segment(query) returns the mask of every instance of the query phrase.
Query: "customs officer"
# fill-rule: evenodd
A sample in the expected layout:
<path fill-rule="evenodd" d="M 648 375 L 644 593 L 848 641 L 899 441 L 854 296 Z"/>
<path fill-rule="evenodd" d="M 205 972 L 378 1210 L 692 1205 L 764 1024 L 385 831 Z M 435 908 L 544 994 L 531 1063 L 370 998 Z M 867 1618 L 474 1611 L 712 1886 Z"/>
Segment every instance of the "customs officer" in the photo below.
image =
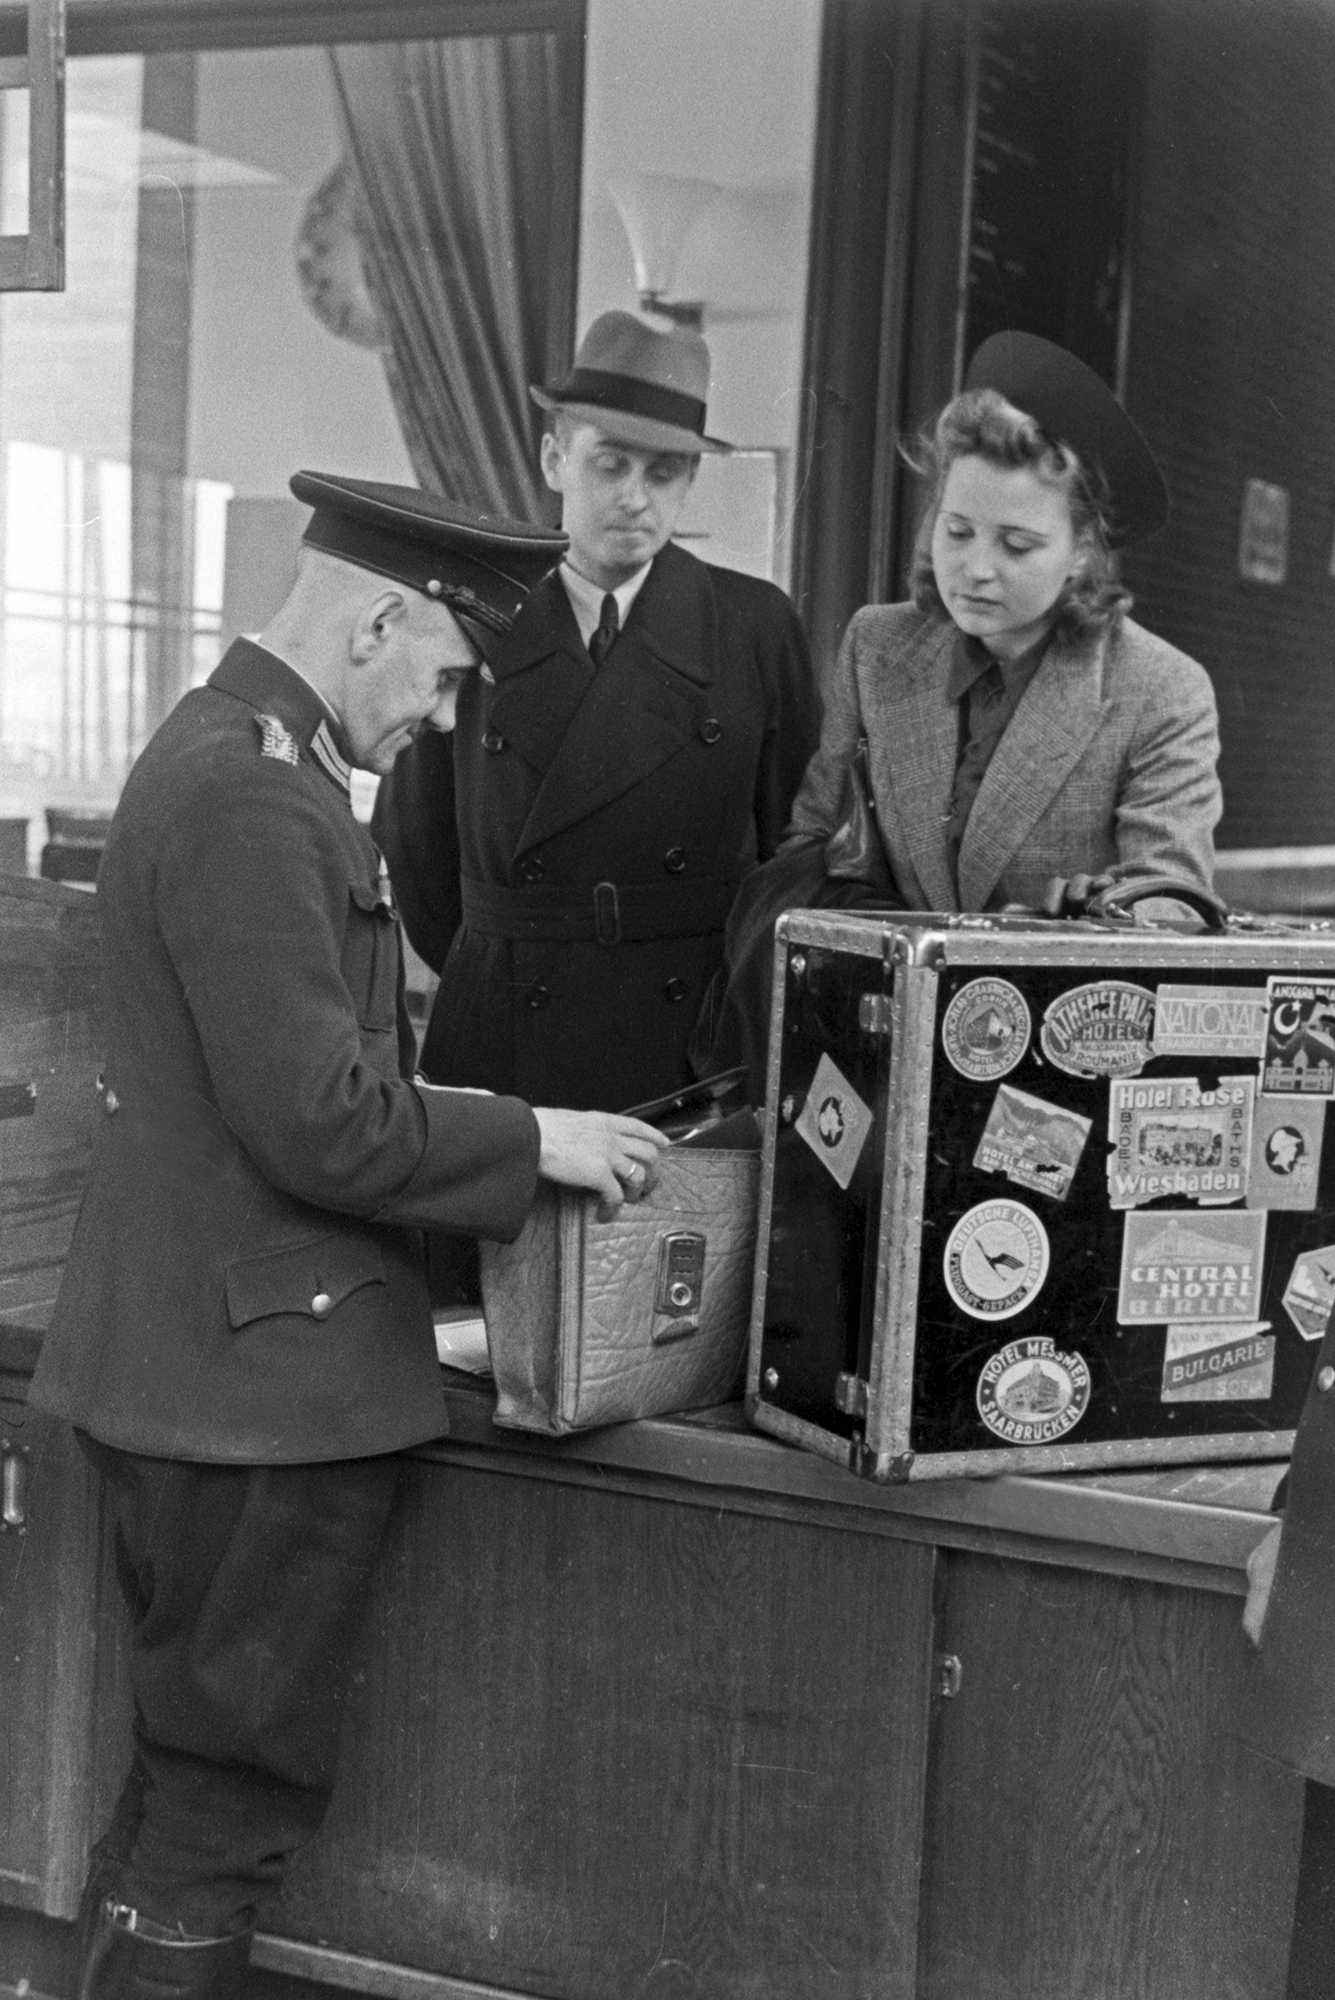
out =
<path fill-rule="evenodd" d="M 105 851 L 98 891 L 104 941 L 105 1070 L 93 1169 L 31 1397 L 70 1422 L 106 1478 L 132 1626 L 133 1764 L 112 1825 L 95 1852 L 85 1904 L 84 2000 L 232 1994 L 241 1989 L 257 1903 L 280 1886 L 287 1855 L 319 1825 L 329 1795 L 349 1658 L 405 1450 L 446 1430 L 419 1234 L 429 1224 L 506 1239 L 519 1232 L 539 1174 L 617 1199 L 649 1179 L 660 1138 L 637 1121 L 600 1113 L 533 1111 L 518 1099 L 435 1088 L 416 1081 L 395 914 L 373 842 L 350 810 L 350 768 L 383 772 L 425 725 L 448 729 L 460 694 L 562 544 L 529 528 L 467 518 L 427 493 L 300 474 L 292 490 L 314 507 L 293 592 L 257 644 L 241 640 L 159 728 L 128 778 Z"/>
<path fill-rule="evenodd" d="M 410 937 L 441 978 L 422 1060 L 433 1079 L 612 1109 L 665 1094 L 692 1080 L 687 1043 L 721 956 L 723 925 L 739 878 L 776 848 L 817 731 L 818 708 L 803 634 L 788 599 L 772 584 L 702 562 L 671 540 L 702 454 L 728 449 L 705 433 L 709 349 L 694 331 L 657 332 L 626 312 L 608 312 L 591 325 L 565 382 L 532 392 L 549 417 L 540 457 L 547 484 L 561 495 L 568 557 L 533 590 L 483 678 L 463 689 L 454 741 L 424 740 L 404 755 L 381 796 L 376 824 Z"/>

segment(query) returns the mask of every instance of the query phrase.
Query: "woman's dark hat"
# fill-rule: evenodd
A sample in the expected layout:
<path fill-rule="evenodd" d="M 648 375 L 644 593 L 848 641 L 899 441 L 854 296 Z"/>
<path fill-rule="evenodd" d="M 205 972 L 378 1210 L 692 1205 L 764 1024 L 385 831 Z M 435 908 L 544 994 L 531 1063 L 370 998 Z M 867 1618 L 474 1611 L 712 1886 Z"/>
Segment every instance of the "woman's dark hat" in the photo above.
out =
<path fill-rule="evenodd" d="M 563 555 L 569 538 L 548 529 L 464 509 L 434 492 L 301 470 L 289 481 L 294 497 L 315 509 L 302 537 L 307 545 L 403 584 L 446 604 L 467 628 L 486 658 L 491 658 L 496 638 L 508 631 L 526 595 Z"/>
<path fill-rule="evenodd" d="M 690 329 L 655 330 L 628 312 L 608 311 L 592 322 L 579 346 L 571 372 L 562 384 L 529 388 L 533 401 L 546 410 L 563 409 L 578 420 L 596 424 L 615 440 L 651 451 L 693 454 L 729 452 L 733 447 L 704 433 L 710 373 L 709 348 L 701 335 Z"/>
<path fill-rule="evenodd" d="M 1169 491 L 1147 443 L 1103 380 L 1073 354 L 1044 338 L 1026 332 L 1004 331 L 985 339 L 970 362 L 964 385 L 966 391 L 992 389 L 1035 420 L 1049 437 L 1073 450 L 1087 468 L 1100 467 L 1108 486 L 1112 508 L 1109 543 L 1118 548 L 1156 533 L 1169 519 Z"/>

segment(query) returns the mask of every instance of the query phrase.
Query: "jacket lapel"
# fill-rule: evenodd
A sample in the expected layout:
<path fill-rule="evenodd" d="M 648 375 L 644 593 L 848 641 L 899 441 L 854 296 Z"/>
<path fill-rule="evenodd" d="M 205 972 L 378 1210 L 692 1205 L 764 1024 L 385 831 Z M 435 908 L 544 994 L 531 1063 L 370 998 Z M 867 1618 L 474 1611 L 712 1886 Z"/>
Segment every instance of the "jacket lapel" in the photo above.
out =
<path fill-rule="evenodd" d="M 496 730 L 536 772 L 547 772 L 595 675 L 593 663 L 582 641 L 569 599 L 556 571 L 536 586 L 522 608 L 512 630 L 499 649 L 492 669 L 496 683 L 487 706 L 487 728 Z"/>
<path fill-rule="evenodd" d="M 958 906 L 946 840 L 946 821 L 955 772 L 958 738 L 958 706 L 945 695 L 955 627 L 945 620 L 931 620 L 919 641 L 906 650 L 902 671 L 864 689 L 865 711 L 877 718 L 870 736 L 873 785 L 887 845 L 907 853 L 928 909 L 953 913 Z"/>
<path fill-rule="evenodd" d="M 986 771 L 965 830 L 959 860 L 960 903 L 962 908 L 982 910 L 1007 866 L 1087 748 L 1101 722 L 1104 705 L 1102 695 L 1104 639 L 1052 644 L 1026 691 Z"/>
<path fill-rule="evenodd" d="M 656 559 L 619 639 L 599 672 L 589 663 L 584 691 L 551 758 L 517 843 L 516 855 L 590 816 L 649 776 L 695 735 L 708 712 L 708 690 L 716 672 L 717 612 L 706 567 L 670 544 Z M 533 675 L 517 674 L 512 684 L 517 699 Z"/>

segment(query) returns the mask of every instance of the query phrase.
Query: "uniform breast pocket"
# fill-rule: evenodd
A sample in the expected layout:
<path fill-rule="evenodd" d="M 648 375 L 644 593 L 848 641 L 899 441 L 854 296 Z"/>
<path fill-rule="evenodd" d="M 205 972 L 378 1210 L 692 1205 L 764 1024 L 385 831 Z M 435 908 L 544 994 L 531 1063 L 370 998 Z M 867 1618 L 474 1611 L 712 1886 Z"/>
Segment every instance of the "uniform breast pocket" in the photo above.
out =
<path fill-rule="evenodd" d="M 371 1032 L 388 1032 L 395 1029 L 399 950 L 397 920 L 391 907 L 370 887 L 353 883 L 349 888 L 350 904 L 343 956 L 343 973 L 356 1008 L 360 1025 Z"/>

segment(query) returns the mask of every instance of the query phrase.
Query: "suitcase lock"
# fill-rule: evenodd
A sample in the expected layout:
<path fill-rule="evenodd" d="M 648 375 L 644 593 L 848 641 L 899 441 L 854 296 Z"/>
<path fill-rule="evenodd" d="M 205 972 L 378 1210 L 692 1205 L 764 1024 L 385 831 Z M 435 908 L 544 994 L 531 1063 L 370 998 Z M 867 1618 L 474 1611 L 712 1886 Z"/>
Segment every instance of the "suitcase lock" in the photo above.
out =
<path fill-rule="evenodd" d="M 660 1238 L 655 1303 L 656 1322 L 652 1331 L 652 1342 L 657 1346 L 686 1336 L 700 1329 L 706 1237 L 698 1232 L 677 1231 Z M 665 1323 L 659 1323 L 659 1316 L 668 1316 Z"/>

